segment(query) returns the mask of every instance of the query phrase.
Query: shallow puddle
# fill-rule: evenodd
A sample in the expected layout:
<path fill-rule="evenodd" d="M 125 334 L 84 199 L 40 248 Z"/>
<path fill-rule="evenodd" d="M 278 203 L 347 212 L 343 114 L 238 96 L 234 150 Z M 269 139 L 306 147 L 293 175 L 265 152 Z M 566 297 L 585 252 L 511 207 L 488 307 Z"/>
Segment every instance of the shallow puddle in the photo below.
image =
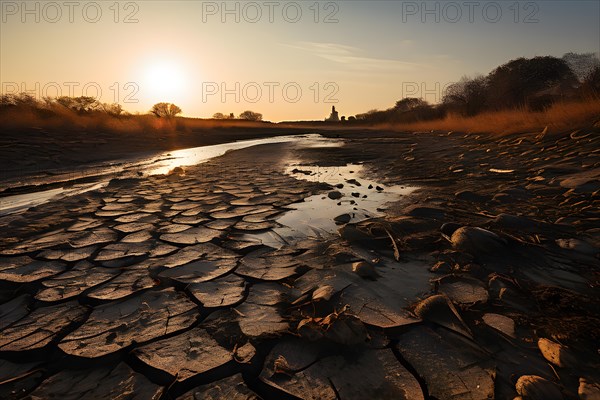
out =
<path fill-rule="evenodd" d="M 166 174 L 174 168 L 198 164 L 207 161 L 212 158 L 220 156 L 224 154 L 228 151 L 240 149 L 263 144 L 276 143 L 296 142 L 305 147 L 335 147 L 340 146 L 344 143 L 340 140 L 325 138 L 317 134 L 283 136 L 261 139 L 240 141 L 216 145 L 191 148 L 164 153 L 156 158 L 153 165 L 144 171 L 145 174 L 152 175 Z"/>
<path fill-rule="evenodd" d="M 285 172 L 297 179 L 327 183 L 335 187 L 329 192 L 339 192 L 339 198 L 331 199 L 327 193 L 318 194 L 306 198 L 303 202 L 292 204 L 291 209 L 276 220 L 282 227 L 274 228 L 272 232 L 257 235 L 264 244 L 276 247 L 299 240 L 309 238 L 332 237 L 342 225 L 349 222 L 355 223 L 369 218 L 382 216 L 387 203 L 399 200 L 401 196 L 408 195 L 418 188 L 406 186 L 386 186 L 365 177 L 364 165 L 350 164 L 343 166 L 330 166 L 324 167 L 293 164 L 287 167 Z"/>

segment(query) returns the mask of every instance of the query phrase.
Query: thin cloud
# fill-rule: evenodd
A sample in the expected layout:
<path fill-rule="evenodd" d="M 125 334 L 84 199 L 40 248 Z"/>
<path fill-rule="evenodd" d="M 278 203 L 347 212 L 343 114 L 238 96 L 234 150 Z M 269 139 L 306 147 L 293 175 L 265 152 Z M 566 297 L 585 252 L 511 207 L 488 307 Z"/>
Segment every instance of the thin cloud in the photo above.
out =
<path fill-rule="evenodd" d="M 362 55 L 364 51 L 357 47 L 333 43 L 309 42 L 300 42 L 289 46 L 299 50 L 307 52 L 327 60 L 344 65 L 351 69 L 371 71 L 376 70 L 379 72 L 393 72 L 414 70 L 425 66 L 421 64 L 391 59 L 369 57 Z"/>

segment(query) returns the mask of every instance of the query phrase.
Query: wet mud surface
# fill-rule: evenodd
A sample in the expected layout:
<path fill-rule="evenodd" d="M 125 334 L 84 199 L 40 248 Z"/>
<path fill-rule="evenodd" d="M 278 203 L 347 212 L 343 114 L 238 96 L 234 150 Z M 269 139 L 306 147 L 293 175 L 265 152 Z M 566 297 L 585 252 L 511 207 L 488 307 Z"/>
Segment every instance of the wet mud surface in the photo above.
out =
<path fill-rule="evenodd" d="M 343 135 L 343 146 L 301 146 L 292 143 L 270 144 L 234 151 L 199 165 L 176 168 L 168 174 L 117 180 L 104 187 L 0 218 L 0 398 L 273 399 L 383 399 L 594 398 L 599 395 L 600 285 L 600 135 L 594 130 L 556 135 L 525 135 L 502 138 L 447 133 Z"/>

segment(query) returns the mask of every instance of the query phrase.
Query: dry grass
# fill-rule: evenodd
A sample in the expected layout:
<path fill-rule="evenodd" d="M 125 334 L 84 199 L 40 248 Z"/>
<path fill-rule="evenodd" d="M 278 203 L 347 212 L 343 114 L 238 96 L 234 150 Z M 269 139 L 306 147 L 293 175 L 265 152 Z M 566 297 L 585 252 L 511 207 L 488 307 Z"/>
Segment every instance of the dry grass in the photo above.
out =
<path fill-rule="evenodd" d="M 468 117 L 452 114 L 443 119 L 403 124 L 399 123 L 368 125 L 358 123 L 330 124 L 319 122 L 308 122 L 288 124 L 278 124 L 240 120 L 218 120 L 177 117 L 173 119 L 159 119 L 152 115 L 131 115 L 115 117 L 104 113 L 81 115 L 64 108 L 57 108 L 47 113 L 29 109 L 22 109 L 0 112 L 0 126 L 5 130 L 21 131 L 26 132 L 33 128 L 50 131 L 81 131 L 111 133 L 123 135 L 145 135 L 149 132 L 198 132 L 224 128 L 259 128 L 263 130 L 287 128 L 326 130 L 349 130 L 378 129 L 398 131 L 421 131 L 440 130 L 503 135 L 518 133 L 540 132 L 547 127 L 549 132 L 558 132 L 590 126 L 600 119 L 600 97 L 585 101 L 558 103 L 543 112 L 533 112 L 523 109 L 509 110 L 483 113 L 472 117 Z"/>
<path fill-rule="evenodd" d="M 400 131 L 418 131 L 441 130 L 475 133 L 491 133 L 501 135 L 506 135 L 516 133 L 540 132 L 547 127 L 549 132 L 561 132 L 571 129 L 576 129 L 590 126 L 600 119 L 600 99 L 596 98 L 584 101 L 557 103 L 546 110 L 541 112 L 533 112 L 522 109 L 509 110 L 483 113 L 472 117 L 465 117 L 452 114 L 441 120 L 425 121 L 407 124 L 394 124 L 378 125 L 377 128 L 389 129 Z"/>
<path fill-rule="evenodd" d="M 102 113 L 96 113 L 81 115 L 66 109 L 57 107 L 50 112 L 45 113 L 39 110 L 29 109 L 18 109 L 0 112 L 0 126 L 7 130 L 21 130 L 25 132 L 31 129 L 38 129 L 50 131 L 62 130 L 71 131 L 101 131 L 105 133 L 126 134 L 146 134 L 150 132 L 169 132 L 180 131 L 187 132 L 219 128 L 228 128 L 232 127 L 241 128 L 263 128 L 276 127 L 277 125 L 269 123 L 240 120 L 218 120 L 177 117 L 172 119 L 157 118 L 152 115 L 126 115 L 117 117 Z"/>

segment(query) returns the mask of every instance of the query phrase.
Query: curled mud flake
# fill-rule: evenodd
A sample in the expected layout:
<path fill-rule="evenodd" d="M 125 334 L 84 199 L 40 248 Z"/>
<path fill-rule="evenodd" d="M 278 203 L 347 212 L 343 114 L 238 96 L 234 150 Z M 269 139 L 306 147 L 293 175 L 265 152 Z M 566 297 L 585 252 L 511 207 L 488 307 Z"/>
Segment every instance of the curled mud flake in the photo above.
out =
<path fill-rule="evenodd" d="M 482 318 L 485 324 L 498 331 L 510 337 L 515 338 L 515 324 L 514 320 L 509 317 L 498 314 L 490 313 L 485 313 Z"/>
<path fill-rule="evenodd" d="M 246 287 L 246 283 L 244 279 L 234 274 L 230 274 L 223 277 L 207 282 L 195 283 L 188 286 L 189 293 L 195 298 L 202 303 L 203 306 L 208 308 L 219 307 L 224 307 L 231 306 L 238 303 L 243 299 Z"/>
<path fill-rule="evenodd" d="M 248 387 L 244 381 L 241 374 L 236 374 L 236 375 L 220 380 L 200 386 L 186 393 L 176 400 L 202 400 L 206 399 L 223 400 L 262 400 L 259 396 L 251 390 Z"/>
<path fill-rule="evenodd" d="M 164 234 L 160 236 L 160 239 L 168 243 L 193 245 L 194 244 L 205 243 L 222 236 L 223 232 L 221 231 L 204 227 L 189 228 L 182 232 L 176 233 Z"/>
<path fill-rule="evenodd" d="M 38 291 L 34 298 L 42 301 L 53 302 L 77 296 L 88 289 L 101 284 L 111 279 L 117 275 L 119 271 L 114 269 L 98 267 L 93 267 L 87 262 L 77 264 L 73 269 L 45 280 L 42 283 L 43 288 Z"/>
<path fill-rule="evenodd" d="M 65 263 L 57 261 L 32 261 L 23 265 L 17 265 L 0 270 L 0 280 L 2 280 L 19 283 L 25 283 L 34 282 L 60 273 L 66 270 L 67 266 Z"/>
<path fill-rule="evenodd" d="M 114 367 L 104 367 L 87 369 L 65 370 L 59 372 L 46 380 L 29 395 L 33 399 L 47 399 L 52 398 L 70 400 L 85 398 L 96 398 L 117 399 L 128 398 L 158 400 L 162 396 L 164 389 L 150 381 L 142 375 L 134 371 L 123 362 Z"/>
<path fill-rule="evenodd" d="M 166 279 L 170 279 L 179 282 L 188 284 L 193 283 L 206 282 L 224 275 L 235 269 L 237 262 L 235 259 L 225 259 L 216 261 L 204 260 L 194 261 L 190 263 L 183 265 L 167 269 L 159 274 L 159 278 Z"/>
<path fill-rule="evenodd" d="M 485 360 L 480 352 L 471 351 L 471 347 L 464 344 L 457 345 L 454 341 L 446 340 L 445 336 L 442 331 L 434 331 L 424 326 L 414 326 L 398 337 L 398 350 L 402 357 L 415 369 L 417 374 L 425 381 L 430 396 L 441 399 L 484 399 L 493 398 L 495 389 L 494 380 L 495 373 L 486 369 L 478 364 L 485 365 Z"/>
<path fill-rule="evenodd" d="M 248 297 L 245 302 L 238 306 L 234 309 L 238 315 L 238 320 L 241 331 L 249 337 L 276 336 L 288 330 L 289 325 L 286 319 L 283 315 L 281 304 L 287 301 L 287 295 L 288 289 L 282 285 L 275 283 L 260 283 L 251 287 Z"/>
<path fill-rule="evenodd" d="M 72 302 L 61 304 L 56 306 L 44 307 L 39 308 L 14 323 L 7 328 L 3 330 L 0 336 L 0 350 L 5 351 L 20 351 L 38 349 L 42 348 L 48 344 L 75 323 L 80 322 L 84 319 L 87 312 L 87 308 L 79 305 L 73 301 Z"/>
<path fill-rule="evenodd" d="M 327 347 L 320 344 L 307 342 L 299 339 L 282 340 L 276 345 L 268 356 L 263 370 L 259 376 L 262 381 L 287 393 L 302 399 L 323 399 L 334 400 L 340 398 L 360 398 L 418 399 L 423 399 L 422 391 L 417 381 L 398 361 L 390 350 L 355 349 L 351 357 L 327 354 Z"/>
<path fill-rule="evenodd" d="M 488 292 L 483 283 L 476 279 L 468 277 L 460 277 L 449 276 L 438 279 L 438 292 L 444 294 L 454 302 L 458 304 L 468 305 L 478 303 L 486 303 L 489 298 Z"/>
<path fill-rule="evenodd" d="M 533 375 L 525 375 L 520 377 L 515 385 L 515 388 L 518 394 L 522 396 L 526 399 L 537 400 L 560 400 L 565 399 L 557 386 L 553 383 L 541 377 Z"/>
<path fill-rule="evenodd" d="M 59 347 L 68 354 L 81 357 L 96 358 L 118 351 L 134 342 L 140 343 L 154 339 L 170 333 L 185 329 L 195 322 L 198 315 L 197 307 L 186 296 L 171 289 L 167 289 L 160 291 L 148 291 L 130 298 L 95 307 L 85 323 L 67 336 L 59 343 Z"/>
<path fill-rule="evenodd" d="M 424 320 L 436 323 L 447 328 L 462 334 L 468 337 L 472 337 L 471 333 L 456 309 L 449 299 L 443 295 L 433 295 L 419 302 L 415 307 L 415 314 Z"/>
<path fill-rule="evenodd" d="M 139 347 L 133 351 L 133 355 L 143 363 L 166 373 L 173 379 L 182 382 L 222 366 L 232 361 L 232 354 L 226 349 L 222 347 L 203 329 L 196 328 L 176 336 Z"/>
<path fill-rule="evenodd" d="M 141 291 L 156 286 L 157 283 L 150 277 L 147 263 L 144 263 L 129 267 L 124 270 L 115 278 L 92 289 L 87 293 L 87 297 L 99 300 L 116 300 L 130 295 L 136 292 Z"/>
<path fill-rule="evenodd" d="M 236 274 L 266 281 L 277 281 L 287 278 L 296 274 L 296 270 L 299 265 L 294 256 L 290 254 L 284 253 L 268 248 L 263 248 L 250 253 L 240 260 L 240 265 L 236 271 Z"/>
<path fill-rule="evenodd" d="M 30 296 L 27 294 L 22 294 L 7 302 L 0 305 L 0 331 L 7 327 L 16 321 L 27 315 L 29 311 L 27 307 L 30 301 Z"/>

